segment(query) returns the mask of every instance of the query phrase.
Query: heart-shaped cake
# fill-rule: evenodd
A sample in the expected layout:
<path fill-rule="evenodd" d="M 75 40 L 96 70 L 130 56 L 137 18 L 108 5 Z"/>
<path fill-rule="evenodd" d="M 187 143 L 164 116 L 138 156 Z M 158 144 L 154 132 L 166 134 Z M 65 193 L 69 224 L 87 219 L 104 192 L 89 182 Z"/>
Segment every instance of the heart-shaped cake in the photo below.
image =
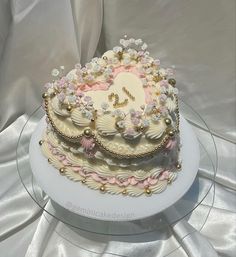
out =
<path fill-rule="evenodd" d="M 51 164 L 58 169 L 60 173 L 75 181 L 79 181 L 93 189 L 98 189 L 103 192 L 133 196 L 139 196 L 143 194 L 149 195 L 162 192 L 177 176 L 177 170 L 181 169 L 179 157 L 179 118 L 177 90 L 173 70 L 161 68 L 159 60 L 152 58 L 146 50 L 147 46 L 141 39 L 125 38 L 120 40 L 120 45 L 108 51 L 100 58 L 94 58 L 83 67 L 79 64 L 70 72 L 66 75 L 62 75 L 64 67 L 61 67 L 61 71 L 54 69 L 51 74 L 56 77 L 54 81 L 45 85 L 46 91 L 43 95 L 48 126 L 40 143 L 43 152 Z"/>

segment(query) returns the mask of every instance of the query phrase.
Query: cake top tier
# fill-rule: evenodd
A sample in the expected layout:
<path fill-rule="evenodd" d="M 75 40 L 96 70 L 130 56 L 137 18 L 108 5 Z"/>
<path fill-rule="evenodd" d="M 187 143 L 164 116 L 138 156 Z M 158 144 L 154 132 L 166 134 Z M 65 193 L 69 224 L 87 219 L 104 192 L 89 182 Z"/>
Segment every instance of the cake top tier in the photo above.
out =
<path fill-rule="evenodd" d="M 174 74 L 172 69 L 165 69 L 160 67 L 160 61 L 149 56 L 147 49 L 147 44 L 143 43 L 141 39 L 127 39 L 125 38 L 120 40 L 120 45 L 108 51 L 100 58 L 94 58 L 82 68 L 80 64 L 76 65 L 74 69 L 65 76 L 61 75 L 59 70 L 54 69 L 51 74 L 56 77 L 55 81 L 45 85 L 47 91 L 43 95 L 45 102 L 46 111 L 49 122 L 57 133 L 65 139 L 75 142 L 81 143 L 81 139 L 85 137 L 95 144 L 98 147 L 117 158 L 138 158 L 154 154 L 157 150 L 162 148 L 178 131 L 179 124 L 177 90 L 175 86 L 175 79 L 171 78 Z"/>

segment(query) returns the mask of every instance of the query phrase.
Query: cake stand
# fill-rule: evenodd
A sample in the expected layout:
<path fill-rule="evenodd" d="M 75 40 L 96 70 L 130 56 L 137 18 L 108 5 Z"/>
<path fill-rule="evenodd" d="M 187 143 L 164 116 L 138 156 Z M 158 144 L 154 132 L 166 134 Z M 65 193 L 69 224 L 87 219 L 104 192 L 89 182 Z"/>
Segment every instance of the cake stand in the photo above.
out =
<path fill-rule="evenodd" d="M 180 100 L 180 113 L 188 123 L 196 136 L 199 145 L 200 159 L 198 172 L 191 186 L 183 196 L 176 202 L 167 208 L 151 216 L 147 215 L 142 218 L 138 218 L 134 220 L 132 218 L 127 221 L 118 221 L 116 218 L 112 221 L 107 221 L 89 218 L 78 214 L 76 210 L 65 208 L 49 198 L 41 188 L 30 166 L 29 149 L 30 141 L 31 137 L 38 125 L 45 113 L 40 106 L 28 119 L 21 132 L 18 142 L 16 152 L 17 167 L 20 179 L 22 183 L 29 195 L 44 211 L 45 218 L 49 220 L 55 218 L 65 224 L 76 233 L 88 233 L 92 235 L 113 237 L 132 238 L 142 237 L 151 233 L 164 231 L 168 229 L 176 223 L 188 220 L 192 224 L 195 229 L 200 230 L 205 224 L 214 200 L 214 183 L 217 167 L 217 154 L 214 139 L 206 124 L 199 114 L 194 111 L 191 107 Z M 200 217 L 198 215 L 196 223 L 195 214 L 195 210 L 201 207 L 200 203 L 205 203 L 208 207 L 203 210 Z M 56 232 L 64 238 L 68 238 L 67 232 L 63 229 L 58 228 Z M 182 177 L 180 177 L 168 188 L 171 188 Z M 192 150 L 189 150 L 189 159 L 191 159 Z M 38 162 L 38 167 L 42 167 L 42 162 Z M 112 254 L 117 257 L 115 248 Z M 80 247 L 81 245 L 76 242 L 72 242 Z M 64 180 L 69 180 L 65 177 L 60 176 Z M 78 195 L 80 200 L 84 195 Z M 65 188 L 61 188 L 61 191 L 65 191 Z M 53 186 L 54 181 L 51 181 L 51 185 Z M 86 250 L 90 251 L 88 245 Z M 152 203 L 156 205 L 156 201 Z M 152 196 L 147 199 L 152 199 Z"/>

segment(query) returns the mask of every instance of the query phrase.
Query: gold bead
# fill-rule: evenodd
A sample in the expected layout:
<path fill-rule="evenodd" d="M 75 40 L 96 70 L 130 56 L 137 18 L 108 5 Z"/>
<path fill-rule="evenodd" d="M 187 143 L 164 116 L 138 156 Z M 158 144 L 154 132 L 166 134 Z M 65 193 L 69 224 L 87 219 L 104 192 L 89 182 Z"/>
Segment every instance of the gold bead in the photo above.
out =
<path fill-rule="evenodd" d="M 169 130 L 168 133 L 169 136 L 173 137 L 175 135 L 175 131 L 173 130 Z"/>
<path fill-rule="evenodd" d="M 173 183 L 172 182 L 172 180 L 168 179 L 167 182 L 169 184 Z"/>
<path fill-rule="evenodd" d="M 127 190 L 125 188 L 122 192 L 123 195 L 127 195 Z"/>
<path fill-rule="evenodd" d="M 64 174 L 66 170 L 65 171 L 65 167 L 64 169 L 63 167 L 59 169 L 60 174 Z"/>
<path fill-rule="evenodd" d="M 84 178 L 81 182 L 84 184 L 86 181 Z"/>
<path fill-rule="evenodd" d="M 152 191 L 148 188 L 147 189 L 146 187 L 145 192 L 147 195 L 151 195 Z"/>
<path fill-rule="evenodd" d="M 176 167 L 179 171 L 182 167 L 181 163 L 177 163 Z"/>
<path fill-rule="evenodd" d="M 69 113 L 72 109 L 72 106 L 70 105 L 68 105 L 67 108 L 66 108 Z"/>
<path fill-rule="evenodd" d="M 92 134 L 92 133 L 91 129 L 88 128 L 84 130 L 84 134 L 86 137 L 90 137 Z"/>
<path fill-rule="evenodd" d="M 57 94 L 58 93 L 54 91 L 53 94 L 53 96 L 56 96 Z"/>
<path fill-rule="evenodd" d="M 105 56 L 101 57 L 105 60 L 107 60 L 109 59 Z"/>
<path fill-rule="evenodd" d="M 172 85 L 173 86 L 175 86 L 176 82 L 176 80 L 172 78 L 168 80 L 168 83 Z"/>
<path fill-rule="evenodd" d="M 105 192 L 105 186 L 103 184 L 100 188 L 101 193 L 102 192 Z"/>
<path fill-rule="evenodd" d="M 91 122 L 94 122 L 96 120 L 93 118 L 92 117 Z"/>
<path fill-rule="evenodd" d="M 171 119 L 167 118 L 165 120 L 166 125 L 170 125 L 171 123 Z"/>
<path fill-rule="evenodd" d="M 48 159 L 48 163 L 51 163 L 51 159 L 49 157 Z"/>
<path fill-rule="evenodd" d="M 47 93 L 43 93 L 42 96 L 43 100 L 44 99 L 48 97 L 48 94 Z"/>
<path fill-rule="evenodd" d="M 39 143 L 39 145 L 42 145 L 43 144 L 43 140 L 40 140 Z"/>

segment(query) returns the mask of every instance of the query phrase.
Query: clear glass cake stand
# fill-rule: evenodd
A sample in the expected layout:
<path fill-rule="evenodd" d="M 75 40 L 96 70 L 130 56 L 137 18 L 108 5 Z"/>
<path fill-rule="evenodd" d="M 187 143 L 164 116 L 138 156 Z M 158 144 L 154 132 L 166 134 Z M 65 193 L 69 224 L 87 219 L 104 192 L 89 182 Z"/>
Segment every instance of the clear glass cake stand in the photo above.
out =
<path fill-rule="evenodd" d="M 214 201 L 214 194 L 215 178 L 217 170 L 217 151 L 213 136 L 206 123 L 200 115 L 189 105 L 180 100 L 180 112 L 183 116 L 191 125 L 198 139 L 200 150 L 200 166 L 195 180 L 188 192 L 178 201 L 173 205 L 162 212 L 145 219 L 124 222 L 114 221 L 104 221 L 92 219 L 80 216 L 60 206 L 49 198 L 37 184 L 32 173 L 29 160 L 29 144 L 31 136 L 35 129 L 40 119 L 44 116 L 44 112 L 41 106 L 34 111 L 25 124 L 20 134 L 17 146 L 16 153 L 17 168 L 20 179 L 25 189 L 36 204 L 42 209 L 44 217 L 49 223 L 53 218 L 65 225 L 55 227 L 55 232 L 62 237 L 86 251 L 91 252 L 96 254 L 100 254 L 99 250 L 95 250 L 87 244 L 84 247 L 81 242 L 77 241 L 75 236 L 71 237 L 71 233 L 82 236 L 81 234 L 87 238 L 95 238 L 102 237 L 98 240 L 124 240 L 127 242 L 145 242 L 155 240 L 163 239 L 163 235 L 177 226 L 188 226 L 188 235 L 202 229 L 208 217 Z M 123 256 L 118 253 L 116 248 L 106 253 L 112 256 Z M 169 252 L 173 252 L 182 245 L 180 240 Z M 183 233 L 180 238 L 185 238 L 187 233 Z"/>

